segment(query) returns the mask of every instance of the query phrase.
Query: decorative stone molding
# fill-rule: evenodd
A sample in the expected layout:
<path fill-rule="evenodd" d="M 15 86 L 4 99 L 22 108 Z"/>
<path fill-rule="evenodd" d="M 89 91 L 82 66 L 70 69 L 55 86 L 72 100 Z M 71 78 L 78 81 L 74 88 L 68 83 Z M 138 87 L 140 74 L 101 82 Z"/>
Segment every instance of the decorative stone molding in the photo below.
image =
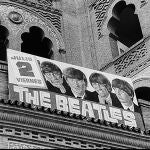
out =
<path fill-rule="evenodd" d="M 46 147 L 38 146 L 30 144 L 23 143 L 11 141 L 9 141 L 8 144 L 8 149 L 46 149 Z M 47 146 L 47 148 L 48 148 L 48 147 Z"/>
<path fill-rule="evenodd" d="M 147 67 L 148 65 L 149 67 L 150 62 L 150 58 L 148 58 L 148 59 L 144 61 L 140 64 L 138 65 L 134 68 L 122 75 L 125 77 L 133 77 L 136 73 L 137 71 L 142 70 L 142 69 Z"/>
<path fill-rule="evenodd" d="M 96 0 L 94 4 L 91 4 L 95 7 L 93 7 L 95 11 L 96 21 L 97 25 L 98 37 L 99 40 L 103 35 L 101 33 L 101 29 L 106 18 L 106 13 L 110 4 L 110 1 L 112 0 Z M 91 5 L 90 7 L 92 7 Z"/>
<path fill-rule="evenodd" d="M 11 140 L 8 141 L 9 148 L 13 149 L 16 148 L 24 149 L 25 148 L 37 148 L 37 149 L 41 148 L 41 149 L 59 147 L 66 147 L 83 148 L 93 148 L 91 149 L 100 148 L 105 148 L 109 146 L 104 147 L 106 146 L 102 147 L 99 143 L 99 145 L 94 144 L 90 144 L 90 142 L 82 142 L 79 140 L 74 140 L 70 138 L 60 137 L 56 135 L 50 134 L 41 134 L 41 133 L 23 130 L 16 130 L 12 128 L 7 128 L 1 127 L 0 131 L 2 135 L 9 136 L 11 135 L 11 139 L 15 139 L 13 141 Z M 22 142 L 18 142 L 17 143 L 18 138 L 21 140 L 22 137 Z M 23 139 L 27 139 L 25 144 Z M 59 146 L 53 146 L 57 144 Z M 41 144 L 45 146 L 40 146 Z M 28 144 L 31 143 L 33 144 Z M 34 144 L 33 142 L 34 140 Z M 39 143 L 40 141 L 40 145 Z"/>
<path fill-rule="evenodd" d="M 58 115 L 43 114 L 38 112 L 19 108 L 18 109 L 14 107 L 14 108 L 6 104 L 5 105 L 1 105 L 0 118 L 0 123 L 8 127 L 13 127 L 21 129 L 25 129 L 28 128 L 28 131 L 32 130 L 30 131 L 40 132 L 43 134 L 49 134 L 49 137 L 52 133 L 54 134 L 63 137 L 63 138 L 68 137 L 72 139 L 76 138 L 80 139 L 87 141 L 90 139 L 91 144 L 97 142 L 95 143 L 100 143 L 104 146 L 108 146 L 107 140 L 108 142 L 109 140 L 109 146 L 114 147 L 139 148 L 137 147 L 145 148 L 149 148 L 150 146 L 147 141 L 144 140 L 148 137 L 146 137 L 140 133 L 134 133 L 120 129 L 116 129 L 108 126 L 94 125 L 90 122 L 80 121 L 63 117 L 62 117 Z M 14 135 L 21 136 L 22 136 L 22 133 L 17 133 Z M 31 134 L 29 134 L 30 139 L 31 138 Z M 35 136 L 38 138 L 37 134 Z"/>
<path fill-rule="evenodd" d="M 10 20 L 11 21 L 16 24 L 21 24 L 23 22 L 23 18 L 21 14 L 20 14 L 17 12 L 13 11 L 9 13 L 8 16 L 8 17 Z"/>
<path fill-rule="evenodd" d="M 37 9 L 34 11 L 38 14 L 39 14 L 52 23 L 61 34 L 61 26 L 62 14 L 60 14 L 49 12 L 41 11 Z"/>
<path fill-rule="evenodd" d="M 61 21 L 62 11 L 59 10 L 52 7 L 52 2 L 51 2 L 47 0 L 25 0 L 27 1 L 21 0 L 11 0 L 9 1 L 14 2 L 20 4 L 24 6 L 31 7 L 36 10 L 33 10 L 38 13 L 36 14 L 40 13 L 44 18 L 46 15 L 46 19 L 47 19 L 52 22 L 53 25 L 57 28 L 60 33 L 61 33 Z"/>
<path fill-rule="evenodd" d="M 60 11 L 53 8 L 52 7 L 53 5 L 51 1 L 49 0 L 10 0 L 8 1 L 13 2 L 21 4 L 29 7 L 33 7 L 37 9 L 40 9 L 46 11 Z"/>
<path fill-rule="evenodd" d="M 144 42 L 142 43 L 136 48 L 133 49 L 135 50 L 131 50 L 126 53 L 118 58 L 115 62 L 114 60 L 114 65 L 116 74 L 119 74 L 120 73 L 125 69 L 131 65 L 135 63 L 144 57 L 148 53 L 147 50 L 147 49 Z"/>
<path fill-rule="evenodd" d="M 100 71 L 106 71 L 108 70 L 115 71 L 116 74 L 122 74 L 122 76 L 126 76 L 124 77 L 130 76 L 130 77 L 134 75 L 138 71 L 140 70 L 137 70 L 143 68 L 141 67 L 146 67 L 149 63 L 150 59 L 148 57 L 148 51 L 145 44 L 145 41 L 141 40 L 141 41 L 136 44 L 136 45 L 126 52 L 122 54 L 122 55 L 118 57 L 114 60 L 109 62 L 108 63 L 103 65 L 104 66 L 100 68 Z M 130 69 L 128 72 L 127 69 L 130 68 Z M 138 66 L 137 64 L 138 61 Z M 143 59 L 144 57 L 144 61 Z M 132 65 L 132 69 L 131 67 Z"/>
<path fill-rule="evenodd" d="M 132 51 L 131 50 L 128 54 L 127 52 L 126 55 L 121 56 L 118 60 L 114 62 L 115 72 L 118 73 L 122 72 L 122 71 L 134 63 L 138 61 L 145 56 L 146 56 L 147 52 L 147 50 L 145 44 L 146 43 L 142 43 L 142 44 Z"/>
<path fill-rule="evenodd" d="M 115 0 L 96 0 L 91 4 L 89 6 L 90 11 L 93 7 L 94 8 L 96 19 L 98 34 L 98 41 L 103 35 L 101 34 L 101 30 L 104 23 L 107 17 L 107 12 L 110 6 L 113 2 Z"/>
<path fill-rule="evenodd" d="M 140 8 L 141 8 L 147 4 L 148 2 L 148 0 L 140 0 L 141 4 Z"/>

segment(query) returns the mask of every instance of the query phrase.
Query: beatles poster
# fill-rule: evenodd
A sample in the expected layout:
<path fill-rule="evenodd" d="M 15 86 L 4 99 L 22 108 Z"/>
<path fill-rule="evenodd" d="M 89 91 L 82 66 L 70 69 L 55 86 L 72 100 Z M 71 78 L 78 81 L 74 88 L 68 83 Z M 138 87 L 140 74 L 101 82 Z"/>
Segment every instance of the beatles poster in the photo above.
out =
<path fill-rule="evenodd" d="M 48 59 L 21 52 L 14 50 L 8 49 L 7 52 L 8 63 L 9 85 L 9 98 L 12 100 L 16 100 L 28 103 L 39 106 L 43 106 L 51 109 L 55 109 L 67 112 L 78 114 L 87 117 L 104 120 L 116 123 L 127 125 L 132 127 L 136 127 L 143 128 L 143 125 L 141 117 L 141 111 L 138 105 L 133 86 L 131 79 L 90 69 Z"/>

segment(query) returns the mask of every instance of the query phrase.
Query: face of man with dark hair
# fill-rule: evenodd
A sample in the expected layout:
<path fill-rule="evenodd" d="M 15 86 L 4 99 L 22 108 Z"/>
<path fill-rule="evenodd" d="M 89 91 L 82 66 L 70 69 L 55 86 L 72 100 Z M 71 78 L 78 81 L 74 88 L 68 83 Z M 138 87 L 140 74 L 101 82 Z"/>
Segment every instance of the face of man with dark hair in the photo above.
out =
<path fill-rule="evenodd" d="M 92 83 L 92 86 L 99 95 L 101 97 L 108 97 L 109 93 L 106 87 L 106 85 L 97 83 Z"/>
<path fill-rule="evenodd" d="M 127 106 L 131 106 L 133 103 L 132 98 L 128 93 L 121 89 L 117 88 L 113 88 L 120 102 Z"/>
<path fill-rule="evenodd" d="M 85 92 L 86 88 L 86 84 L 84 80 L 74 79 L 76 78 L 71 78 L 67 77 L 66 80 L 71 89 L 73 93 L 74 94 L 78 96 L 83 96 Z"/>
<path fill-rule="evenodd" d="M 60 87 L 62 85 L 63 81 L 63 79 L 60 72 L 55 71 L 53 72 L 49 72 L 45 73 L 45 77 L 47 81 L 48 80 L 52 85 L 56 87 Z"/>

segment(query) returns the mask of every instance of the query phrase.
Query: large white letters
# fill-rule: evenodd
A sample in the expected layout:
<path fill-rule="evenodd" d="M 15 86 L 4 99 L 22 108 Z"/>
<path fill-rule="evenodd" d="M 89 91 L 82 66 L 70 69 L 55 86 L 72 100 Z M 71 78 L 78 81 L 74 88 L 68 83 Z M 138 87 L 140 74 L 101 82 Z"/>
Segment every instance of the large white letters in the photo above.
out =
<path fill-rule="evenodd" d="M 137 127 L 137 126 L 134 113 L 127 111 L 123 111 L 122 114 L 123 112 L 124 121 L 125 125 Z"/>
<path fill-rule="evenodd" d="M 71 113 L 80 114 L 80 110 L 79 101 L 78 99 L 70 98 L 68 98 L 69 106 L 69 108 Z"/>
<path fill-rule="evenodd" d="M 51 108 L 51 104 L 50 93 L 42 91 L 40 91 L 40 100 L 41 106 L 42 106 L 46 107 Z"/>
<path fill-rule="evenodd" d="M 68 113 L 68 102 L 66 97 L 64 96 L 56 95 L 56 105 L 57 109 L 63 111 L 67 111 Z"/>
<path fill-rule="evenodd" d="M 24 98 L 23 96 L 23 92 L 28 92 L 28 89 L 26 88 L 21 87 L 17 86 L 14 85 L 14 92 L 20 93 L 19 94 L 19 99 L 22 103 Z"/>
<path fill-rule="evenodd" d="M 109 108 L 111 117 L 118 120 L 122 120 L 122 117 L 121 110 L 116 108 L 110 107 Z"/>
<path fill-rule="evenodd" d="M 100 118 L 97 118 L 102 120 L 103 119 L 102 110 L 102 109 L 106 109 L 106 106 L 97 104 L 95 103 L 93 103 L 93 108 L 95 111 L 96 109 L 98 113 L 98 117 Z"/>
<path fill-rule="evenodd" d="M 27 104 L 28 103 L 32 103 L 32 101 L 34 105 L 39 105 L 39 96 L 38 91 L 32 91 L 32 93 L 26 92 L 25 91 L 26 99 Z"/>
<path fill-rule="evenodd" d="M 86 101 L 82 101 L 82 114 L 83 116 L 87 116 L 87 112 L 89 116 L 89 117 L 94 118 L 95 117 L 94 114 L 92 106 L 90 102 Z"/>

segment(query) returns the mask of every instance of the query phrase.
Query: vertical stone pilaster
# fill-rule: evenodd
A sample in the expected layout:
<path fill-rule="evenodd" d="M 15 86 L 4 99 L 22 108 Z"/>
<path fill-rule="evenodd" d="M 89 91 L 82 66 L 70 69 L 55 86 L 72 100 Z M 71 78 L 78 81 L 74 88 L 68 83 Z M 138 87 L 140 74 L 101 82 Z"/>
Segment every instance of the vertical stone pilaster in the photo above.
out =
<path fill-rule="evenodd" d="M 66 62 L 69 63 L 76 65 L 82 66 L 81 46 L 80 43 L 80 36 L 79 21 L 77 17 L 77 12 L 76 3 L 73 1 L 63 0 L 62 3 L 63 16 L 62 23 L 63 32 L 62 35 L 65 43 L 66 57 Z"/>
<path fill-rule="evenodd" d="M 94 37 L 92 29 L 92 25 L 91 18 L 89 10 L 89 7 L 87 1 L 83 0 L 79 2 L 78 3 L 78 16 L 80 23 L 80 29 L 81 33 L 80 31 L 81 37 L 80 35 L 81 40 L 81 44 L 82 50 L 81 48 L 82 56 L 82 60 L 83 66 L 89 68 L 98 70 L 98 66 L 97 59 L 95 51 L 96 51 L 95 48 Z"/>
<path fill-rule="evenodd" d="M 0 136 L 0 149 L 8 149 L 8 138 L 3 136 Z"/>

